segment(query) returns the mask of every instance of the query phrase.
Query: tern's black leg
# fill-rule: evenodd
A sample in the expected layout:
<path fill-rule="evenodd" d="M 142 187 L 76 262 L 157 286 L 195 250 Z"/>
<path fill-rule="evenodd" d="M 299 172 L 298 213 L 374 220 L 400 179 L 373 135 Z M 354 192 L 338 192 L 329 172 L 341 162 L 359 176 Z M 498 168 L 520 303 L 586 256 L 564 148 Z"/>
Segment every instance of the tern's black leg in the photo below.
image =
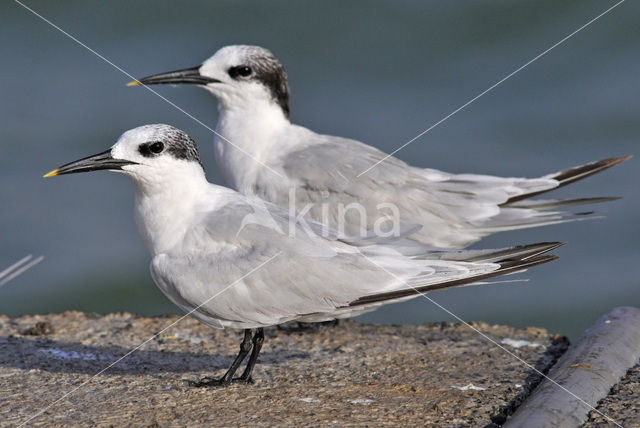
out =
<path fill-rule="evenodd" d="M 245 369 L 244 373 L 237 380 L 242 381 L 249 383 L 253 383 L 251 376 L 252 371 L 257 361 L 258 356 L 261 350 L 262 345 L 264 341 L 264 333 L 263 328 L 258 328 L 255 333 L 252 340 L 253 344 L 253 348 Z"/>
<path fill-rule="evenodd" d="M 252 347 L 251 338 L 252 336 L 251 329 L 244 329 L 244 337 L 240 346 L 240 350 L 227 372 L 219 379 L 214 379 L 207 376 L 198 382 L 191 382 L 192 386 L 200 387 L 207 386 L 224 386 L 230 384 L 235 373 L 242 362 L 249 353 Z"/>

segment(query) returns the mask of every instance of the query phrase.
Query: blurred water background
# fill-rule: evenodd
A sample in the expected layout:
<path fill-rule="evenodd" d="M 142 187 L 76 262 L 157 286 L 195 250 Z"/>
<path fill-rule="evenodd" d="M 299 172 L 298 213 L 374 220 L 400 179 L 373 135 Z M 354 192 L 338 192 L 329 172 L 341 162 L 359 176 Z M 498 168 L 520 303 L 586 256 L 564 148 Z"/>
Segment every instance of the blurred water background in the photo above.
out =
<path fill-rule="evenodd" d="M 114 2 L 80 1 L 53 2 L 28 0 L 24 3 L 136 77 L 196 65 L 227 44 L 257 44 L 271 49 L 284 64 L 290 78 L 292 119 L 317 131 L 355 138 L 390 152 L 615 3 L 590 1 L 426 1 L 360 2 L 158 1 Z M 2 72 L 0 106 L 0 271 L 28 254 L 46 256 L 42 263 L 0 288 L 0 313 L 13 315 L 74 309 L 101 312 L 126 311 L 149 314 L 179 311 L 154 286 L 147 269 L 149 257 L 138 238 L 132 215 L 133 185 L 123 176 L 104 172 L 44 180 L 42 174 L 64 163 L 109 148 L 123 131 L 142 124 L 164 122 L 185 130 L 199 142 L 209 180 L 222 183 L 213 160 L 212 133 L 146 90 L 124 86 L 130 79 L 11 0 L 0 4 Z M 412 164 L 449 171 L 532 177 L 606 157 L 638 153 L 640 129 L 640 3 L 628 1 L 398 153 L 398 157 Z M 474 247 L 493 247 L 552 240 L 568 241 L 569 245 L 557 250 L 561 260 L 529 271 L 526 283 L 461 288 L 429 295 L 461 318 L 522 326 L 535 325 L 575 337 L 601 314 L 615 305 L 640 305 L 640 191 L 639 157 L 625 164 L 552 194 L 559 197 L 618 195 L 625 199 L 593 207 L 607 216 L 602 219 L 501 234 L 486 239 Z M 454 319 L 426 299 L 386 307 L 360 319 L 380 323 L 417 323 Z M 158 91 L 213 128 L 218 117 L 214 99 L 198 87 L 155 87 Z"/>

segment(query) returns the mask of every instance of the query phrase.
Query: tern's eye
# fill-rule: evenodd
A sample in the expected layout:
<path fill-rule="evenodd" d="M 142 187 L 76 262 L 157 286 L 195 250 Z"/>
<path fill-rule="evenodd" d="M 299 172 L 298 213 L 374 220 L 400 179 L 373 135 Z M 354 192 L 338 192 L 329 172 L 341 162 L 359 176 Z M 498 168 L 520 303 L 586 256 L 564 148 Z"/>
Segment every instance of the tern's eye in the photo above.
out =
<path fill-rule="evenodd" d="M 165 147 L 163 142 L 158 141 L 154 142 L 150 142 L 146 143 L 140 145 L 138 149 L 141 154 L 146 157 L 151 157 L 160 153 L 164 150 Z"/>
<path fill-rule="evenodd" d="M 161 153 L 164 149 L 164 144 L 161 142 L 153 142 L 149 147 L 150 151 L 153 153 L 157 154 Z"/>
<path fill-rule="evenodd" d="M 229 76 L 235 79 L 239 77 L 247 77 L 251 75 L 252 73 L 252 69 L 248 66 L 236 66 L 228 68 L 228 72 Z"/>

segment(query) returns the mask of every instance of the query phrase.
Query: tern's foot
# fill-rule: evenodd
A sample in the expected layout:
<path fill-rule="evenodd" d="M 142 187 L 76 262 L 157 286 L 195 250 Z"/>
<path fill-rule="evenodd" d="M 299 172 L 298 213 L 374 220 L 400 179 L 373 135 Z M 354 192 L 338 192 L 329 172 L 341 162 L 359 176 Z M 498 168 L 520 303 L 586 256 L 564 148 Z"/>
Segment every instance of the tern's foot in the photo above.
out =
<path fill-rule="evenodd" d="M 217 387 L 226 386 L 230 384 L 230 382 L 223 379 L 218 379 L 209 377 L 205 377 L 197 381 L 188 381 L 189 386 L 194 387 Z"/>
<path fill-rule="evenodd" d="M 205 377 L 198 381 L 188 381 L 189 386 L 194 387 L 224 387 L 234 383 L 254 384 L 252 377 L 246 378 L 241 377 L 235 378 L 229 381 L 223 378 L 218 379 L 209 377 Z"/>

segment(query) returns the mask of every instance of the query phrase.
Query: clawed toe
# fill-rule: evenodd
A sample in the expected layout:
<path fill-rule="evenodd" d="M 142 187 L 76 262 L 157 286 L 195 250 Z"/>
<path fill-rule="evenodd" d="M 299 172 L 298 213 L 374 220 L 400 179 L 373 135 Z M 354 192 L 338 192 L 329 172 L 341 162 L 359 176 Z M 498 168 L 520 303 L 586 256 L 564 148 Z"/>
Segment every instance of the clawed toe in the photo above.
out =
<path fill-rule="evenodd" d="M 198 381 L 188 381 L 188 385 L 192 387 L 224 387 L 234 383 L 254 384 L 254 381 L 252 377 L 244 378 L 246 377 L 239 377 L 235 378 L 230 381 L 223 379 L 218 379 L 209 377 L 205 377 Z"/>

